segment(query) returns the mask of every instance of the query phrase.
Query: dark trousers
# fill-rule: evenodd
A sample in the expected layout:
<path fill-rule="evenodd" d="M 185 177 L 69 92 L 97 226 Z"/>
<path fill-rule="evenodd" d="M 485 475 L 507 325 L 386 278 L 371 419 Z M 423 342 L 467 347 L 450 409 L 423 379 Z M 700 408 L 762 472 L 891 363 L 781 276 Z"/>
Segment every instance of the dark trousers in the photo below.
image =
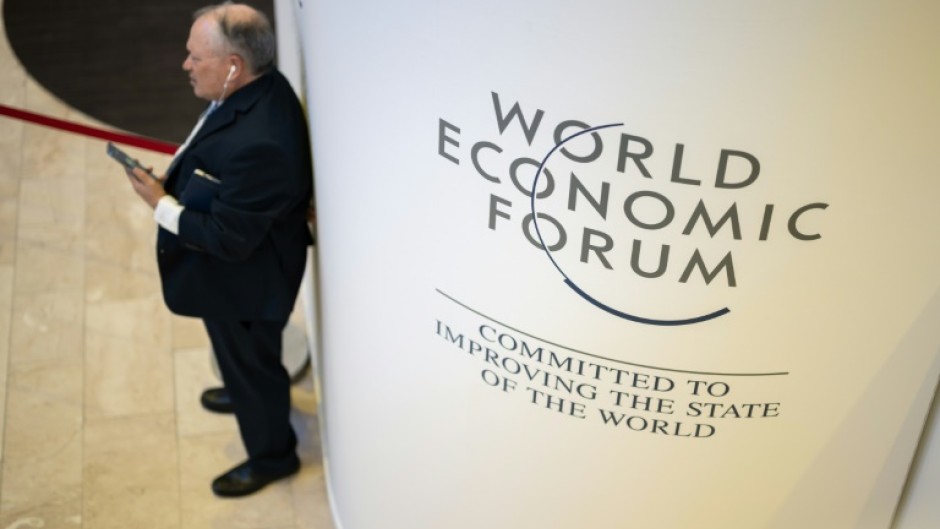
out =
<path fill-rule="evenodd" d="M 295 466 L 298 462 L 296 451 L 297 439 L 289 421 L 290 407 L 290 378 L 281 361 L 282 347 L 282 334 L 287 322 L 259 321 L 248 322 L 203 320 L 215 353 L 224 384 L 229 393 L 243 442 L 249 458 L 259 472 L 277 473 Z"/>

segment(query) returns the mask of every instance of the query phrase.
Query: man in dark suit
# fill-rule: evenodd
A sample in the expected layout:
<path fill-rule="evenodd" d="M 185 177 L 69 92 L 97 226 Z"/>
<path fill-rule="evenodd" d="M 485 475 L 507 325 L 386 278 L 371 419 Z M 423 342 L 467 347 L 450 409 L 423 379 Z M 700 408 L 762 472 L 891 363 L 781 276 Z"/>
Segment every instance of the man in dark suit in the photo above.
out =
<path fill-rule="evenodd" d="M 166 305 L 177 314 L 203 318 L 225 386 L 205 391 L 202 404 L 213 411 L 234 411 L 249 459 L 213 480 L 212 489 L 219 496 L 249 495 L 271 482 L 295 473 L 299 468 L 295 434 L 289 422 L 290 379 L 281 362 L 281 338 L 299 288 L 311 239 L 306 219 L 311 196 L 311 164 L 305 115 L 288 81 L 274 69 L 274 34 L 265 16 L 247 5 L 226 3 L 197 10 L 187 44 L 188 56 L 183 64 L 196 96 L 212 103 L 159 181 L 138 168 L 129 175 L 135 191 L 154 208 L 158 225 L 157 256 Z"/>

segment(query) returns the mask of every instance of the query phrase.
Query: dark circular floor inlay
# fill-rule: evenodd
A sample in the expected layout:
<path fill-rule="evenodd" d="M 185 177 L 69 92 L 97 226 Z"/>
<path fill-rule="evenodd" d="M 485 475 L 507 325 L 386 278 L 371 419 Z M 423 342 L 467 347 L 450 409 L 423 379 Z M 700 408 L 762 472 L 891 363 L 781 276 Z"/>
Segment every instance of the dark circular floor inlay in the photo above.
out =
<path fill-rule="evenodd" d="M 182 64 L 186 56 L 185 46 L 194 11 L 213 2 L 204 0 L 145 0 L 130 2 L 123 0 L 3 0 L 3 18 L 12 49 L 31 76 L 48 90 L 76 109 L 120 129 L 162 140 L 179 143 L 184 140 L 206 103 L 194 97 Z M 246 2 L 265 12 L 273 22 L 273 0 Z"/>

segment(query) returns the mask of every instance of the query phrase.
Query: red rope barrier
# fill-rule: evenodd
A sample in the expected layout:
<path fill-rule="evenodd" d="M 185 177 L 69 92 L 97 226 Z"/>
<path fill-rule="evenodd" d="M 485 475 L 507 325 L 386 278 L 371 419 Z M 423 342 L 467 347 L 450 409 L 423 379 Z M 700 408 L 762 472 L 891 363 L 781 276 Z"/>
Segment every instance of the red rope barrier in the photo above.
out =
<path fill-rule="evenodd" d="M 171 143 L 135 135 L 127 134 L 88 126 L 39 114 L 10 107 L 0 104 L 0 115 L 6 116 L 40 125 L 86 136 L 115 142 L 165 154 L 174 154 L 178 145 Z"/>

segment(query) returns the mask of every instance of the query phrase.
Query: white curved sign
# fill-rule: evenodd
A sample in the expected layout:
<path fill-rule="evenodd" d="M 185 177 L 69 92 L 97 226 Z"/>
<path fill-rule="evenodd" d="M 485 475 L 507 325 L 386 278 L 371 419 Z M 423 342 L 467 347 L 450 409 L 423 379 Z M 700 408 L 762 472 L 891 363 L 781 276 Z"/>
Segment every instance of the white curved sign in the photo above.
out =
<path fill-rule="evenodd" d="M 940 4 L 924 1 L 881 3 L 791 1 L 782 3 L 597 1 L 335 2 L 303 0 L 301 11 L 316 169 L 323 344 L 322 377 L 329 478 L 337 523 L 345 529 L 398 528 L 849 528 L 889 528 L 940 370 L 940 255 L 937 163 Z"/>

